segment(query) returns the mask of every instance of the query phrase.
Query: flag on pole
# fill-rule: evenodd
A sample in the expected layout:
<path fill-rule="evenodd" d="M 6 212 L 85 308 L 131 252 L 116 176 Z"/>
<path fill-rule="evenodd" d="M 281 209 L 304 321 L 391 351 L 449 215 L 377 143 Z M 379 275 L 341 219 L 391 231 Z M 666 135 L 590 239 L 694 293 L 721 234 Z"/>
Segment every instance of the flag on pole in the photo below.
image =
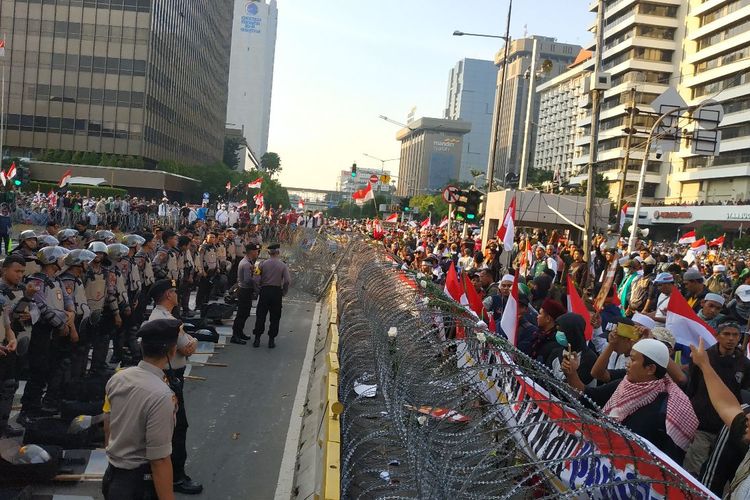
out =
<path fill-rule="evenodd" d="M 516 207 L 516 198 L 513 197 L 504 218 L 503 224 L 499 229 L 496 236 L 497 236 L 498 242 L 503 242 L 504 251 L 511 251 L 513 248 L 514 234 L 515 230 L 514 226 Z"/>
<path fill-rule="evenodd" d="M 443 218 L 443 219 L 439 225 L 439 228 L 444 228 L 448 226 L 449 220 L 447 216 Z"/>
<path fill-rule="evenodd" d="M 696 237 L 695 232 L 696 231 L 692 230 L 679 237 L 678 242 L 680 244 L 688 244 L 693 243 L 696 241 Z"/>
<path fill-rule="evenodd" d="M 56 206 L 57 204 L 57 196 L 53 189 L 52 189 L 48 192 L 47 196 L 48 200 L 48 205 L 51 206 Z"/>
<path fill-rule="evenodd" d="M 487 323 L 489 330 L 494 334 L 496 330 L 496 327 L 493 315 L 487 312 L 480 297 L 469 278 L 467 273 L 462 273 L 462 279 L 466 295 L 469 308 L 477 314 L 479 318 Z"/>
<path fill-rule="evenodd" d="M 59 182 L 59 187 L 61 188 L 67 185 L 69 181 L 72 176 L 72 171 L 73 170 L 69 169 L 64 172 Z M 165 195 L 166 197 L 166 192 Z"/>
<path fill-rule="evenodd" d="M 4 39 L 0 39 L 0 57 L 5 57 L 5 41 Z"/>
<path fill-rule="evenodd" d="M 429 227 L 431 224 L 431 218 L 428 216 L 426 219 L 421 222 L 420 227 L 421 228 L 423 229 Z"/>
<path fill-rule="evenodd" d="M 2 186 L 6 186 L 7 182 L 7 178 L 5 173 L 4 171 L 0 169 L 0 182 L 2 182 Z"/>
<path fill-rule="evenodd" d="M 360 206 L 364 205 L 368 201 L 374 200 L 374 195 L 372 189 L 372 184 L 368 182 L 365 187 L 357 191 L 352 194 L 352 198 L 354 199 L 356 204 Z"/>
<path fill-rule="evenodd" d="M 468 305 L 468 298 L 459 279 L 456 270 L 455 265 L 452 261 L 448 271 L 446 274 L 446 279 L 444 287 L 445 293 L 458 303 L 464 305 Z"/>
<path fill-rule="evenodd" d="M 165 189 L 163 187 L 163 196 L 164 198 L 168 198 L 168 195 Z"/>
<path fill-rule="evenodd" d="M 518 302 L 519 298 L 518 285 L 519 273 L 515 273 L 514 280 L 511 288 L 511 292 L 504 309 L 500 321 L 500 326 L 502 331 L 506 336 L 512 345 L 517 345 L 518 308 Z"/>
<path fill-rule="evenodd" d="M 568 273 L 567 278 L 568 310 L 568 312 L 573 312 L 583 317 L 586 323 L 584 334 L 586 341 L 590 341 L 593 337 L 593 328 L 590 321 L 590 313 L 584 302 L 580 296 L 569 274 Z"/>
<path fill-rule="evenodd" d="M 693 345 L 698 345 L 699 338 L 703 340 L 707 348 L 716 344 L 715 331 L 704 321 L 700 319 L 677 289 L 676 287 L 671 294 L 667 305 L 666 326 L 674 335 L 677 342 L 686 346 Z"/>
<path fill-rule="evenodd" d="M 627 215 L 628 205 L 629 204 L 625 203 L 622 208 L 620 213 L 619 230 L 621 233 L 624 226 L 626 217 Z"/>
<path fill-rule="evenodd" d="M 696 256 L 706 252 L 707 248 L 707 246 L 705 238 L 701 238 L 701 239 L 696 241 L 691 244 L 691 248 L 690 249 Z"/>
<path fill-rule="evenodd" d="M 300 210 L 304 210 L 305 206 L 305 202 L 301 197 L 298 202 L 298 209 Z"/>
<path fill-rule="evenodd" d="M 242 200 L 238 206 L 238 208 L 242 208 L 247 207 L 247 200 Z"/>
<path fill-rule="evenodd" d="M 723 235 L 711 240 L 708 244 L 708 246 L 711 247 L 719 246 L 723 247 L 725 239 L 725 235 Z"/>
<path fill-rule="evenodd" d="M 397 213 L 394 213 L 387 218 L 386 218 L 384 222 L 391 223 L 397 223 L 399 218 L 399 217 Z"/>
<path fill-rule="evenodd" d="M 258 193 L 253 197 L 255 204 L 258 209 L 262 210 L 264 206 L 264 198 L 262 193 Z"/>
<path fill-rule="evenodd" d="M 381 240 L 384 236 L 384 231 L 381 223 L 380 220 L 376 219 L 373 223 L 373 238 L 376 240 Z"/>
<path fill-rule="evenodd" d="M 263 178 L 261 177 L 247 184 L 248 189 L 261 188 L 263 180 Z"/>
<path fill-rule="evenodd" d="M 226 190 L 229 191 L 230 191 L 232 187 L 231 182 L 232 181 L 228 181 L 226 185 Z"/>
<path fill-rule="evenodd" d="M 17 173 L 16 165 L 15 162 L 12 162 L 10 167 L 5 175 L 8 180 L 10 180 L 16 177 Z"/>

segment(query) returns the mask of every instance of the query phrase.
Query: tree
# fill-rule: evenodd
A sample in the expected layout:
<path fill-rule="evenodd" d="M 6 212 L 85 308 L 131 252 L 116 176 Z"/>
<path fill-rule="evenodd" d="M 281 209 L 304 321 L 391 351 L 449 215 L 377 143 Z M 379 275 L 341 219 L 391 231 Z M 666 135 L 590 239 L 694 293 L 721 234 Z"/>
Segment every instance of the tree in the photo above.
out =
<path fill-rule="evenodd" d="M 708 240 L 714 239 L 724 233 L 723 229 L 720 225 L 709 223 L 704 223 L 696 228 L 696 237 L 700 239 L 704 237 Z"/>
<path fill-rule="evenodd" d="M 601 173 L 595 173 L 595 198 L 609 198 L 609 187 L 607 182 Z M 581 184 L 581 191 L 584 195 L 587 191 L 587 181 L 583 181 Z"/>
<path fill-rule="evenodd" d="M 239 155 L 240 149 L 246 145 L 245 137 L 239 136 L 226 136 L 224 141 L 223 162 L 231 169 L 235 170 L 238 168 L 240 159 Z"/>
<path fill-rule="evenodd" d="M 418 210 L 421 216 L 425 216 L 432 212 L 433 218 L 442 218 L 446 216 L 448 212 L 448 206 L 442 198 L 442 195 L 416 195 L 411 198 L 410 203 L 410 207 Z"/>
<path fill-rule="evenodd" d="M 553 172 L 548 170 L 537 168 L 529 168 L 527 178 L 527 184 L 535 185 L 535 186 L 547 181 L 553 181 Z"/>
<path fill-rule="evenodd" d="M 282 168 L 280 158 L 278 154 L 273 152 L 268 152 L 263 154 L 261 158 L 261 169 L 266 172 L 272 177 L 281 172 Z"/>

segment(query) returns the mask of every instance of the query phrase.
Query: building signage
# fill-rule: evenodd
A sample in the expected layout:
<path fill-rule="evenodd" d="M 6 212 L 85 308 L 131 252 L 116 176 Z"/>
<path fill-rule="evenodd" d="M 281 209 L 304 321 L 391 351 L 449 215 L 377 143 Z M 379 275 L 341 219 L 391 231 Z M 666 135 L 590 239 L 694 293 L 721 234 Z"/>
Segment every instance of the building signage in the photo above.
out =
<path fill-rule="evenodd" d="M 656 210 L 658 211 L 654 211 L 653 218 L 657 220 L 661 218 L 668 219 L 692 219 L 692 213 L 687 211 L 683 212 L 674 211 L 674 212 L 670 211 L 666 212 Z"/>
<path fill-rule="evenodd" d="M 240 31 L 248 33 L 261 33 L 261 27 L 262 19 L 258 16 L 259 10 L 258 6 L 255 0 L 248 0 L 245 4 L 244 14 L 240 18 Z"/>
<path fill-rule="evenodd" d="M 750 220 L 750 212 L 746 213 L 738 212 L 731 212 L 727 214 L 727 220 Z"/>
<path fill-rule="evenodd" d="M 452 150 L 455 145 L 460 141 L 455 138 L 445 138 L 447 139 L 433 141 L 433 150 L 437 152 L 447 152 Z"/>
<path fill-rule="evenodd" d="M 649 222 L 655 224 L 690 224 L 698 222 L 750 221 L 750 205 L 686 205 L 684 206 L 676 206 L 642 207 L 640 213 L 641 224 Z M 629 209 L 627 216 L 631 221 L 635 210 Z"/>

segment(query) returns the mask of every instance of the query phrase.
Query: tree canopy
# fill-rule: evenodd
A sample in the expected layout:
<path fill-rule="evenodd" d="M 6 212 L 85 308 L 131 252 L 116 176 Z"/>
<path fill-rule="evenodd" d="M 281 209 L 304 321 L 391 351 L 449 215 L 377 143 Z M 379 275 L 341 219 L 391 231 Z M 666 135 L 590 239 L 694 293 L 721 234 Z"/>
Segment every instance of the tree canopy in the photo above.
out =
<path fill-rule="evenodd" d="M 267 173 L 272 177 L 280 173 L 282 169 L 281 164 L 281 160 L 278 154 L 273 152 L 268 152 L 263 154 L 260 161 L 262 170 Z"/>

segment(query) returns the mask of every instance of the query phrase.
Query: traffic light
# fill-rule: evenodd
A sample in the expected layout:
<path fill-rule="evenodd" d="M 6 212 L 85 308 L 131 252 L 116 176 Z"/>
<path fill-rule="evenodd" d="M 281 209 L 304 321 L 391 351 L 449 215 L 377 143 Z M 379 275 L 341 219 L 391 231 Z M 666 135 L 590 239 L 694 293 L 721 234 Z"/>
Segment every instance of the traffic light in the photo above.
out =
<path fill-rule="evenodd" d="M 407 212 L 411 210 L 410 205 L 410 199 L 409 197 L 405 197 L 400 199 L 400 206 L 402 211 Z"/>
<path fill-rule="evenodd" d="M 351 176 L 352 178 L 356 178 L 357 176 L 357 164 L 355 163 L 353 163 L 351 167 Z"/>
<path fill-rule="evenodd" d="M 467 204 L 469 200 L 468 196 L 470 191 L 466 190 L 460 190 L 456 193 L 457 195 L 456 208 L 454 215 L 455 220 L 460 221 L 466 221 Z"/>
<path fill-rule="evenodd" d="M 481 218 L 481 214 L 480 207 L 484 198 L 483 193 L 473 188 L 466 190 L 462 190 L 458 192 L 458 198 L 456 205 L 455 219 L 458 221 L 469 222 L 478 222 Z"/>

